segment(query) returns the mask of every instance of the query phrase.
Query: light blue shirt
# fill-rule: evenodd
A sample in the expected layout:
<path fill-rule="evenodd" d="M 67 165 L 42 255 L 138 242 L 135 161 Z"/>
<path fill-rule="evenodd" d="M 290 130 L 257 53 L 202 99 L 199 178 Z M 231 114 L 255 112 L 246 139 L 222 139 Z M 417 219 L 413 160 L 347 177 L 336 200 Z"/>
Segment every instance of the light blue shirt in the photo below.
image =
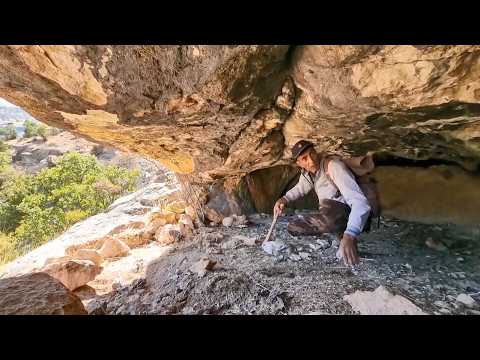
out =
<path fill-rule="evenodd" d="M 355 177 L 351 171 L 341 160 L 335 159 L 330 160 L 328 166 L 328 170 L 330 177 L 338 188 L 331 184 L 323 170 L 323 160 L 322 158 L 320 168 L 315 175 L 313 185 L 305 176 L 301 176 L 297 185 L 287 192 L 284 197 L 288 203 L 293 201 L 309 193 L 313 186 L 319 200 L 330 199 L 338 201 L 348 205 L 351 209 L 345 233 L 349 234 L 353 236 L 358 236 L 362 231 L 368 219 L 371 209 L 367 199 L 356 181 Z"/>

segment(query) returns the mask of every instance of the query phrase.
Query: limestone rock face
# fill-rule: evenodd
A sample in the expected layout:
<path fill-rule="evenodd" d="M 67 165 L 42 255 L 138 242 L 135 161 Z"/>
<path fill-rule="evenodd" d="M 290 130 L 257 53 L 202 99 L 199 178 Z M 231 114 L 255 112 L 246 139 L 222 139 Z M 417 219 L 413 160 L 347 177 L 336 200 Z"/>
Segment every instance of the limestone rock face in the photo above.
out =
<path fill-rule="evenodd" d="M 310 138 L 322 149 L 343 152 L 388 151 L 412 158 L 430 158 L 450 160 L 469 168 L 478 166 L 480 149 L 478 142 L 480 87 L 480 46 L 379 46 L 367 45 L 343 46 L 333 45 L 311 46 L 67 46 L 0 46 L 0 96 L 22 107 L 41 121 L 66 129 L 92 140 L 157 159 L 176 172 L 197 172 L 203 180 L 245 173 L 285 162 L 291 145 L 299 138 Z"/>
<path fill-rule="evenodd" d="M 414 159 L 443 159 L 456 162 L 466 167 L 478 166 L 479 145 L 472 141 L 473 134 L 478 133 L 480 92 L 480 46 L 400 46 L 304 46 L 296 48 L 292 61 L 293 78 L 296 86 L 302 90 L 301 96 L 297 98 L 295 110 L 282 129 L 286 144 L 291 145 L 300 138 L 308 138 L 315 141 L 321 150 L 363 153 L 370 151 L 386 151 Z"/>
<path fill-rule="evenodd" d="M 301 138 L 313 141 L 318 150 L 347 155 L 363 155 L 368 152 L 418 161 L 434 161 L 457 165 L 474 173 L 480 166 L 480 45 L 455 45 L 415 46 L 405 45 L 239 46 L 79 46 L 37 46 L 0 46 L 0 96 L 24 109 L 42 122 L 68 130 L 89 140 L 158 160 L 175 172 L 190 176 L 188 181 L 209 188 L 208 195 L 202 196 L 206 220 L 221 224 L 223 217 L 271 208 L 273 200 L 285 187 L 294 172 L 271 182 L 268 194 L 254 199 L 244 176 L 253 172 L 289 164 L 291 145 Z M 149 198 L 143 204 L 153 204 Z"/>
<path fill-rule="evenodd" d="M 270 105 L 281 90 L 286 76 L 288 46 L 259 46 L 255 45 L 209 46 L 63 46 L 38 45 L 34 46 L 0 46 L 0 96 L 22 107 L 36 118 L 47 123 L 85 136 L 95 141 L 155 158 L 173 170 L 183 172 L 211 170 L 221 166 L 228 156 L 229 148 L 254 121 L 255 114 Z"/>
<path fill-rule="evenodd" d="M 65 287 L 62 283 L 45 273 L 32 273 L 19 276 L 0 279 L 0 315 L 86 315 L 87 313 L 80 299 Z"/>

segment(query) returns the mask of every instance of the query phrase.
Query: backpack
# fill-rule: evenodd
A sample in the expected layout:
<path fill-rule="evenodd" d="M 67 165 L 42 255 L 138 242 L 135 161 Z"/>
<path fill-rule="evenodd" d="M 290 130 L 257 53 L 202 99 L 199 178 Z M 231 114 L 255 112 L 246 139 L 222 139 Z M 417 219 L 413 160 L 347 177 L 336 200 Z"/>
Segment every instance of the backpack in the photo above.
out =
<path fill-rule="evenodd" d="M 380 217 L 380 204 L 379 204 L 377 188 L 376 184 L 371 177 L 367 176 L 374 170 L 375 165 L 374 164 L 373 157 L 370 155 L 346 158 L 335 155 L 328 155 L 324 157 L 323 165 L 323 169 L 330 183 L 338 189 L 328 173 L 328 165 L 330 160 L 335 159 L 341 160 L 352 172 L 355 176 L 357 183 L 366 197 L 371 209 L 371 217 Z"/>

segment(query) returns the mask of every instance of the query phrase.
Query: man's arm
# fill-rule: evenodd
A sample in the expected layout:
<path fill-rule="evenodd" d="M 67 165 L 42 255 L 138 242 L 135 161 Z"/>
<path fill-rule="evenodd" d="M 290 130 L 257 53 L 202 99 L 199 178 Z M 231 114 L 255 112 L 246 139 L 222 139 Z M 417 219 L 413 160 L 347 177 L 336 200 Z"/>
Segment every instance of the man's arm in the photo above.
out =
<path fill-rule="evenodd" d="M 298 183 L 283 196 L 283 199 L 285 199 L 287 203 L 295 200 L 299 198 L 308 194 L 312 188 L 313 186 L 302 174 L 299 179 Z"/>
<path fill-rule="evenodd" d="M 274 215 L 277 216 L 283 212 L 284 208 L 288 202 L 293 201 L 305 195 L 312 189 L 313 185 L 309 182 L 301 174 L 299 181 L 295 186 L 282 197 L 278 199 L 274 206 Z"/>
<path fill-rule="evenodd" d="M 356 237 L 361 233 L 368 219 L 371 209 L 368 201 L 357 183 L 353 174 L 343 162 L 339 160 L 331 160 L 328 165 L 328 173 L 351 209 L 346 229 L 344 233 Z"/>

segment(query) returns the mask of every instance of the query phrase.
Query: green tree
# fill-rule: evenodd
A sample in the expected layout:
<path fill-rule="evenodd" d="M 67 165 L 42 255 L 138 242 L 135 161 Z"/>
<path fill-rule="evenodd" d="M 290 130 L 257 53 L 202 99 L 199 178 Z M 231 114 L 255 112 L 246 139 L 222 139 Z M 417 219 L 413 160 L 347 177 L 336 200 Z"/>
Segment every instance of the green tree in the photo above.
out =
<path fill-rule="evenodd" d="M 5 128 L 0 128 L 0 136 L 3 136 L 5 140 L 11 140 L 16 139 L 17 135 L 15 126 L 12 123 Z"/>
<path fill-rule="evenodd" d="M 58 235 L 74 223 L 104 210 L 119 197 L 126 193 L 134 190 L 139 173 L 137 169 L 133 171 L 112 166 L 102 166 L 94 156 L 72 152 L 64 155 L 53 168 L 44 169 L 36 175 L 26 175 L 13 171 L 0 175 L 0 230 L 15 239 L 16 251 L 20 254 L 27 252 Z"/>

